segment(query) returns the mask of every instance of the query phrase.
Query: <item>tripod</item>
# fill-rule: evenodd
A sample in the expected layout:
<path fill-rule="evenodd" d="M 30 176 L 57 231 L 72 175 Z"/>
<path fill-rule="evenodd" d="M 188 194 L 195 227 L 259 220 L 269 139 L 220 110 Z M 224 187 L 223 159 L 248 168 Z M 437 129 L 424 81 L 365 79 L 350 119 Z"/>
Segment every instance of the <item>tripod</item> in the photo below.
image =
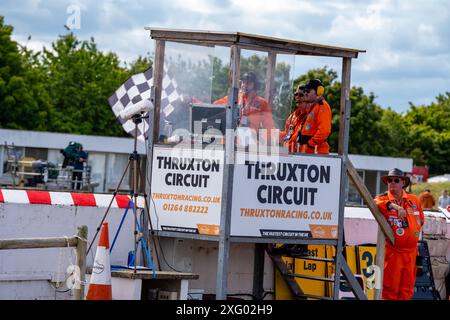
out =
<path fill-rule="evenodd" d="M 131 207 L 133 211 L 134 217 L 134 271 L 136 274 L 137 268 L 137 247 L 140 239 L 141 240 L 143 248 L 146 252 L 148 261 L 147 262 L 151 264 L 151 258 L 149 257 L 145 242 L 141 234 L 137 233 L 140 228 L 138 224 L 136 210 L 137 206 L 138 188 L 138 177 L 140 177 L 141 181 L 144 181 L 139 165 L 140 157 L 137 151 L 137 140 L 138 124 L 142 122 L 143 119 L 149 118 L 149 116 L 144 116 L 142 114 L 136 114 L 132 116 L 132 120 L 135 125 L 134 144 L 133 152 L 129 155 L 129 160 L 120 180 L 114 192 L 111 200 L 99 225 L 96 230 L 96 233 L 87 251 L 88 254 L 100 231 L 102 225 L 108 214 L 113 202 L 116 197 L 125 176 L 131 164 L 132 166 L 132 188 L 130 194 L 130 199 L 114 240 L 111 250 L 112 250 L 116 239 L 129 208 Z M 149 223 L 159 270 L 160 270 L 161 266 L 158 253 L 156 241 L 150 215 L 149 207 L 147 199 L 147 194 L 144 193 L 145 209 Z"/>

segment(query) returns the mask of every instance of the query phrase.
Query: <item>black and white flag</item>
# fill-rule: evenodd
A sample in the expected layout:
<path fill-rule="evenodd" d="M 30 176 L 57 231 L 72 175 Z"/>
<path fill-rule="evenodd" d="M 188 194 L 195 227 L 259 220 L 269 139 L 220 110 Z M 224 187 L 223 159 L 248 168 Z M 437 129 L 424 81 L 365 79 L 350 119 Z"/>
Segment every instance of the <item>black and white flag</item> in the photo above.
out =
<path fill-rule="evenodd" d="M 135 131 L 135 125 L 131 119 L 124 120 L 118 115 L 121 111 L 132 106 L 140 101 L 147 99 L 151 100 L 151 88 L 153 84 L 153 71 L 151 67 L 142 73 L 134 75 L 129 78 L 109 97 L 108 101 L 116 117 L 126 132 L 134 137 Z M 165 72 L 164 73 L 162 84 L 161 101 L 161 111 L 167 117 L 174 109 L 173 103 L 182 97 L 179 94 L 176 81 Z M 138 126 L 137 131 L 137 139 L 144 142 L 147 137 L 149 126 L 148 119 L 144 119 Z"/>

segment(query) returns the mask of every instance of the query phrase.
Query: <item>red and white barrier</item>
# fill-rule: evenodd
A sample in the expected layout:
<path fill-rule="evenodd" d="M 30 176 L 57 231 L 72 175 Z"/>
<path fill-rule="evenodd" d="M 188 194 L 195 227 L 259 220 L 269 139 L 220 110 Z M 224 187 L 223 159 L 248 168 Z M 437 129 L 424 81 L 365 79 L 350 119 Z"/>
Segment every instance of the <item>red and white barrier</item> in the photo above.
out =
<path fill-rule="evenodd" d="M 56 192 L 48 191 L 28 190 L 6 189 L 0 189 L 0 203 L 31 204 L 51 205 L 72 206 L 104 207 L 108 207 L 113 195 L 109 194 L 82 193 L 68 192 Z M 127 195 L 116 195 L 116 196 L 111 205 L 112 208 L 126 208 L 131 197 Z M 144 198 L 141 196 L 137 198 L 137 208 L 144 208 Z"/>

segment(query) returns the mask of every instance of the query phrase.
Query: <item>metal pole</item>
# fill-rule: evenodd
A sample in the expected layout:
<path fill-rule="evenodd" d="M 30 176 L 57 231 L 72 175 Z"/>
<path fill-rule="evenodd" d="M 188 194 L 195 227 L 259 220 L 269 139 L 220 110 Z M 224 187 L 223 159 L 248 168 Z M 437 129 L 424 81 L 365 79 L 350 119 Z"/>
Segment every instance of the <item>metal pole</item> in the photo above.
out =
<path fill-rule="evenodd" d="M 234 44 L 231 48 L 231 84 L 228 99 L 229 106 L 227 106 L 228 110 L 226 117 L 226 135 L 230 136 L 226 137 L 225 146 L 225 158 L 222 191 L 222 199 L 220 229 L 218 255 L 218 268 L 216 282 L 216 300 L 226 300 L 228 267 L 228 263 L 230 244 L 230 228 L 233 180 L 235 152 L 234 141 L 234 136 L 229 134 L 231 129 L 235 129 L 237 121 L 236 117 L 235 108 L 237 108 L 240 55 L 240 49 Z"/>
<path fill-rule="evenodd" d="M 259 243 L 255 243 L 254 254 L 254 269 L 253 267 L 254 272 L 253 281 L 253 296 L 258 300 L 263 300 L 263 295 L 264 287 L 263 289 L 264 272 L 264 268 L 265 252 L 266 244 Z"/>
<path fill-rule="evenodd" d="M 137 191 L 138 187 L 137 182 L 137 156 L 138 158 L 137 149 L 137 136 L 139 119 L 135 118 L 137 119 L 133 119 L 135 124 L 134 147 L 132 158 L 133 164 L 133 176 L 132 193 L 132 197 L 134 204 L 133 210 L 134 218 L 134 273 L 138 272 L 137 271 L 137 246 L 138 242 L 137 215 L 137 196 L 138 192 Z"/>

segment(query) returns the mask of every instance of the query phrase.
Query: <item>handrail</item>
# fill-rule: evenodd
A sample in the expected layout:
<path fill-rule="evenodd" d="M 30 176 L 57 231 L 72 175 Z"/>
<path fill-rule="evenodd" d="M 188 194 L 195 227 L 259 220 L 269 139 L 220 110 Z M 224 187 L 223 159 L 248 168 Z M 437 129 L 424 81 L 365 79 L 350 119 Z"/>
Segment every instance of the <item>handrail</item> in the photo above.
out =
<path fill-rule="evenodd" d="M 31 238 L 0 239 L 0 250 L 42 248 L 76 247 L 77 265 L 80 271 L 79 284 L 74 290 L 74 296 L 76 300 L 84 300 L 84 295 L 86 268 L 87 236 L 88 228 L 84 225 L 79 227 L 78 228 L 78 232 L 76 236 L 68 237 Z"/>

